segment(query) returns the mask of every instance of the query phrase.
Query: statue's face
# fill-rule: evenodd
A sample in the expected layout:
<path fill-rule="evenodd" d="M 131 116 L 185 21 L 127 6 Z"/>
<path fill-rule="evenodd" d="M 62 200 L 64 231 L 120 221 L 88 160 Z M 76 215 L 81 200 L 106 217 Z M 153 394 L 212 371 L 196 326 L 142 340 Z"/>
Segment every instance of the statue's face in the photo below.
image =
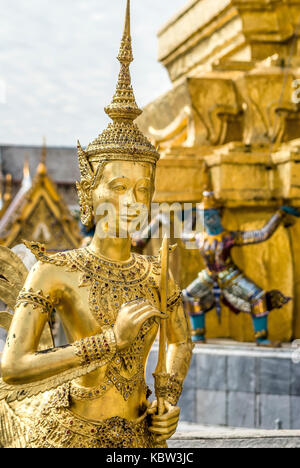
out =
<path fill-rule="evenodd" d="M 154 169 L 151 164 L 143 163 L 137 163 L 129 161 L 114 161 L 106 164 L 102 171 L 98 186 L 93 189 L 92 194 L 92 200 L 96 226 L 99 222 L 107 232 L 111 234 L 113 227 L 117 236 L 121 233 L 126 234 L 136 225 L 141 216 L 142 212 L 145 214 L 145 210 L 150 210 L 150 206 L 154 190 Z"/>
<path fill-rule="evenodd" d="M 204 210 L 204 223 L 205 227 L 208 231 L 213 232 L 217 229 L 219 229 L 222 225 L 220 213 L 218 210 L 214 209 L 209 209 L 211 210 Z"/>

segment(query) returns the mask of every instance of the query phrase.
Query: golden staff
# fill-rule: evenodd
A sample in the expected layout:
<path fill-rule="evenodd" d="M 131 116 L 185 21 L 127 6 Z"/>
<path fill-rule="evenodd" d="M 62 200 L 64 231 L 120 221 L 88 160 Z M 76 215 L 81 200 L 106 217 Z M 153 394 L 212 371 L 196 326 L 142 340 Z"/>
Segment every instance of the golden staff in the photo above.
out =
<path fill-rule="evenodd" d="M 167 342 L 166 329 L 166 320 L 161 318 L 160 325 L 159 350 L 157 366 L 153 375 L 155 382 L 155 391 L 157 399 L 158 411 L 158 415 L 163 415 L 165 412 L 165 403 L 164 403 L 167 392 L 168 381 L 170 376 L 167 372 L 166 359 L 166 346 Z M 160 254 L 161 260 L 161 275 L 160 286 L 161 308 L 161 312 L 167 314 L 168 279 L 169 271 L 169 240 L 166 234 L 163 240 Z"/>

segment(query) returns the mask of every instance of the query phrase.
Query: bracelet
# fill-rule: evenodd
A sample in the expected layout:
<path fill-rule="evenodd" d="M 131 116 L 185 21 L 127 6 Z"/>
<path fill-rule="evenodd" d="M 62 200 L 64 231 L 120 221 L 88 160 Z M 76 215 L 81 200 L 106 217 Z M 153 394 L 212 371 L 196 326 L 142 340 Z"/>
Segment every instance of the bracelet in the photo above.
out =
<path fill-rule="evenodd" d="M 168 383 L 166 400 L 174 406 L 176 406 L 181 395 L 183 386 L 182 382 L 178 380 L 175 376 L 171 375 Z"/>
<path fill-rule="evenodd" d="M 28 305 L 32 305 L 33 309 L 42 308 L 42 313 L 46 313 L 50 319 L 52 313 L 54 309 L 54 305 L 51 301 L 49 295 L 44 295 L 42 289 L 35 293 L 32 288 L 28 290 L 22 289 L 19 295 L 16 303 L 16 307 L 22 305 L 26 308 Z"/>
<path fill-rule="evenodd" d="M 75 354 L 81 358 L 81 365 L 86 365 L 92 362 L 96 361 L 100 361 L 104 365 L 109 362 L 116 352 L 116 342 L 114 334 L 113 329 L 109 327 L 104 327 L 103 332 L 95 336 L 84 338 L 80 340 L 73 343 L 72 345 L 75 349 Z"/>
<path fill-rule="evenodd" d="M 182 292 L 176 284 L 175 290 L 171 296 L 167 298 L 167 307 L 170 308 L 177 304 L 181 299 L 182 301 Z"/>
<path fill-rule="evenodd" d="M 182 387 L 183 385 L 181 381 L 177 379 L 174 375 L 172 375 L 165 373 L 158 374 L 154 373 L 153 375 L 155 380 L 155 392 L 157 396 L 164 399 L 174 406 L 176 406 L 181 395 L 182 391 Z"/>

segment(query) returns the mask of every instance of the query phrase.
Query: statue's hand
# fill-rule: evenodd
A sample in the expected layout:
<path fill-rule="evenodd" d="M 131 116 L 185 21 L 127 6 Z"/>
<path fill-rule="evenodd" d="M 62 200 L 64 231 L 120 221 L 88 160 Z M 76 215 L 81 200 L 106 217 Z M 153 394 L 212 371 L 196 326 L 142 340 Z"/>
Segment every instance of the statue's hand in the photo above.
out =
<path fill-rule="evenodd" d="M 166 314 L 162 313 L 156 308 L 151 305 L 150 302 L 144 299 L 138 299 L 138 300 L 127 303 L 122 306 L 118 314 L 114 328 L 114 332 L 116 340 L 117 348 L 121 350 L 130 346 L 137 336 L 144 322 L 154 317 L 165 319 L 169 317 Z"/>
<path fill-rule="evenodd" d="M 295 217 L 300 217 L 300 212 L 297 208 L 289 206 L 283 206 L 282 205 L 281 210 L 285 215 L 285 217 L 283 221 L 285 227 L 289 227 L 294 225 L 296 221 L 295 222 Z"/>
<path fill-rule="evenodd" d="M 298 208 L 289 206 L 283 206 L 282 205 L 281 210 L 288 214 L 296 217 L 300 217 L 300 212 Z"/>
<path fill-rule="evenodd" d="M 151 416 L 152 422 L 148 430 L 156 436 L 156 441 L 159 442 L 165 441 L 171 438 L 175 433 L 178 425 L 180 414 L 180 408 L 172 405 L 166 401 L 165 402 L 166 413 L 161 416 L 157 415 L 157 401 L 154 401 L 150 406 L 147 411 Z"/>

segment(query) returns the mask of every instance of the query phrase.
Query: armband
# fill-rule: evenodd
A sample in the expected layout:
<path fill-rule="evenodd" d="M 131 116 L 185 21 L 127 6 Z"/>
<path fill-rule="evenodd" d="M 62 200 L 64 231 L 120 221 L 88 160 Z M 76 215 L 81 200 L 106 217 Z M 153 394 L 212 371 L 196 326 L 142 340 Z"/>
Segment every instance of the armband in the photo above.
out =
<path fill-rule="evenodd" d="M 166 400 L 174 406 L 176 406 L 181 395 L 183 386 L 182 382 L 172 375 L 169 380 L 168 383 L 167 389 Z"/>
<path fill-rule="evenodd" d="M 175 304 L 176 306 L 181 299 L 182 301 L 182 292 L 178 285 L 175 282 L 172 286 L 170 293 L 167 300 L 167 306 L 168 308 L 172 308 Z"/>
<path fill-rule="evenodd" d="M 28 290 L 22 289 L 19 295 L 16 303 L 16 307 L 22 305 L 26 308 L 28 305 L 32 305 L 33 309 L 41 308 L 43 313 L 47 314 L 50 319 L 52 313 L 54 309 L 54 304 L 52 303 L 49 295 L 44 295 L 42 290 L 35 292 L 31 289 Z"/>

